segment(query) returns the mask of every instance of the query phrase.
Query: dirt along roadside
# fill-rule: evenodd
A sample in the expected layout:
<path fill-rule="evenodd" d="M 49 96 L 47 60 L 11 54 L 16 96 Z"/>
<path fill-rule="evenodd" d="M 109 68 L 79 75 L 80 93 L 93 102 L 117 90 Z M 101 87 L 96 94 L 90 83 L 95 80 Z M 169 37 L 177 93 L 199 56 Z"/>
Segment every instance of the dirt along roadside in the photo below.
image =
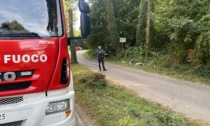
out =
<path fill-rule="evenodd" d="M 96 124 L 85 112 L 77 103 L 75 106 L 76 110 L 75 114 L 76 118 L 76 125 L 74 126 L 98 126 Z"/>
<path fill-rule="evenodd" d="M 171 78 L 159 75 L 149 73 L 138 70 L 134 70 L 129 68 L 125 68 L 120 66 L 107 63 L 105 63 L 106 67 L 108 71 L 101 72 L 106 75 L 108 79 L 112 80 L 119 83 L 125 87 L 129 89 L 134 91 L 139 96 L 150 100 L 160 104 L 169 108 L 177 112 L 181 113 L 190 118 L 195 120 L 199 120 L 202 122 L 207 123 L 207 125 L 210 125 L 210 87 L 205 85 L 201 85 L 178 80 Z M 77 55 L 79 63 L 86 66 L 94 71 L 98 71 L 98 64 L 96 60 L 89 59 L 82 56 L 82 52 L 78 50 Z"/>

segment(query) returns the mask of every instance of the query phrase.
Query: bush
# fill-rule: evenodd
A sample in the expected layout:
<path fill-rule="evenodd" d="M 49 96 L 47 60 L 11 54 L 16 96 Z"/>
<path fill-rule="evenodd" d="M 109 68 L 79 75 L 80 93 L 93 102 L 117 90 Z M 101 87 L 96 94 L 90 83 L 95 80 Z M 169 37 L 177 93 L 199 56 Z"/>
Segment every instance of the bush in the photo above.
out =
<path fill-rule="evenodd" d="M 138 62 L 143 60 L 144 58 L 144 50 L 140 47 L 131 47 L 129 48 L 120 55 L 121 59 L 126 60 L 133 60 L 133 62 Z"/>
<path fill-rule="evenodd" d="M 202 66 L 199 66 L 197 70 L 199 75 L 206 78 L 210 79 L 210 67 L 206 67 L 205 65 L 200 65 Z"/>
<path fill-rule="evenodd" d="M 88 50 L 87 53 L 88 56 L 92 57 L 96 57 L 96 50 Z"/>
<path fill-rule="evenodd" d="M 89 73 L 85 74 L 82 76 L 81 77 L 79 80 L 79 82 L 88 85 L 86 86 L 95 87 L 104 87 L 108 84 L 107 83 L 105 79 L 105 75 L 104 75 L 100 73 Z"/>

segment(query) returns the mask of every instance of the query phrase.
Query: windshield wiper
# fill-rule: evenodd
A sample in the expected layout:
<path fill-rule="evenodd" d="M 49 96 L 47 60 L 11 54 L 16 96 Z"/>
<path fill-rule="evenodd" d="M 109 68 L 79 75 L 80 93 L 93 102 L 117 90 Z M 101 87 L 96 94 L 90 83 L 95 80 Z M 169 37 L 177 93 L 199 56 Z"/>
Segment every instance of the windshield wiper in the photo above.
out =
<path fill-rule="evenodd" d="M 31 38 L 41 38 L 37 33 L 31 32 L 3 32 L 5 33 L 0 33 L 0 37 L 16 37 L 20 38 L 24 37 Z"/>

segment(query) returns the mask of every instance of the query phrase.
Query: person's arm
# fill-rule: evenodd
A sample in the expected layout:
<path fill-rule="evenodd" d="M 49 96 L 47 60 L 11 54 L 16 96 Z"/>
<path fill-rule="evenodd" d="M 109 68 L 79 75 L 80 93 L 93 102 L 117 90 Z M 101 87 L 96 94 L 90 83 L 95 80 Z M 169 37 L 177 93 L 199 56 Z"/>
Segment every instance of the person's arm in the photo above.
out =
<path fill-rule="evenodd" d="M 97 49 L 95 54 L 96 54 L 97 57 L 98 55 L 98 51 Z"/>
<path fill-rule="evenodd" d="M 102 58 L 104 58 L 105 54 L 103 50 L 102 51 Z"/>

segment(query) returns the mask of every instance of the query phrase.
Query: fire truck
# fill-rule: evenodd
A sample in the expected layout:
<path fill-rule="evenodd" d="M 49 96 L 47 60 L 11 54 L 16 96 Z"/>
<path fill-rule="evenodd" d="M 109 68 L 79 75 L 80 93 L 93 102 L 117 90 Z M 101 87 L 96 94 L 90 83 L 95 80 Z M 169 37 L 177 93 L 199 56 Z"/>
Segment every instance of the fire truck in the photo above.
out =
<path fill-rule="evenodd" d="M 66 24 L 64 14 L 63 0 L 0 0 L 0 126 L 70 126 L 75 124 L 75 92 L 73 86 L 73 78 L 70 69 L 70 60 L 68 52 L 68 45 L 73 38 L 67 37 Z M 81 12 L 81 27 L 82 35 L 86 37 L 89 33 L 89 18 L 87 14 L 89 11 L 89 5 L 83 0 L 79 0 L 79 8 Z"/>

